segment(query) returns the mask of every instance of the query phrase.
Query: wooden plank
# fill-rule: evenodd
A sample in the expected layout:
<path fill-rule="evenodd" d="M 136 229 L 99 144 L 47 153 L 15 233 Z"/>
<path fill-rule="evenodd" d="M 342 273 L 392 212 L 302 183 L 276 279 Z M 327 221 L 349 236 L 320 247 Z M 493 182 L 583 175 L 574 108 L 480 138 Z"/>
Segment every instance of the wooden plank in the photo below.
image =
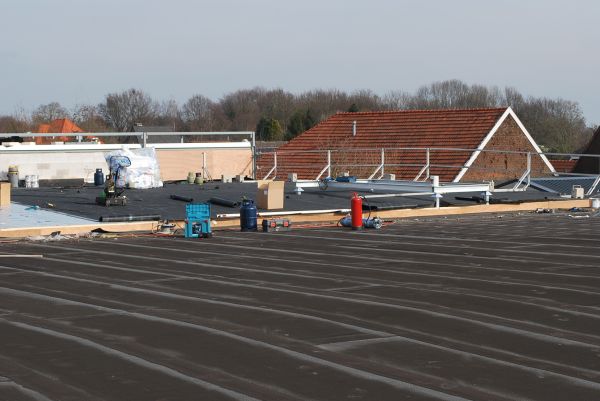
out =
<path fill-rule="evenodd" d="M 22 238 L 34 236 L 45 236 L 57 231 L 65 235 L 79 235 L 87 233 L 97 229 L 102 229 L 109 232 L 114 232 L 123 233 L 128 232 L 151 231 L 157 229 L 157 221 L 149 221 L 147 222 L 110 223 L 97 223 L 81 225 L 36 227 L 14 228 L 0 229 L 0 238 Z"/>
<path fill-rule="evenodd" d="M 10 182 L 0 182 L 0 207 L 3 207 L 10 206 L 11 198 L 11 186 Z"/>
<path fill-rule="evenodd" d="M 442 216 L 487 213 L 506 213 L 524 211 L 533 211 L 539 208 L 552 209 L 570 209 L 574 207 L 585 208 L 590 207 L 592 202 L 588 199 L 574 200 L 566 200 L 531 202 L 526 202 L 519 204 L 509 204 L 477 205 L 450 207 L 391 210 L 377 212 L 373 211 L 370 217 L 379 217 L 383 219 L 393 219 Z M 129 232 L 152 231 L 157 229 L 158 222 L 154 221 L 147 222 L 109 223 L 101 223 L 82 225 L 20 228 L 8 229 L 0 229 L 0 237 L 11 238 L 19 238 L 42 235 L 48 235 L 56 231 L 70 235 L 88 233 L 98 228 L 111 232 Z M 345 215 L 325 212 L 324 214 L 287 215 L 281 217 L 289 219 L 293 224 L 310 223 L 335 223 Z M 211 225 L 213 230 L 228 229 L 239 227 L 239 218 L 229 218 L 225 219 L 213 220 Z M 170 221 L 180 227 L 184 227 L 184 221 Z M 363 218 L 368 216 L 368 212 L 363 214 Z M 278 216 L 269 216 L 270 219 Z"/>

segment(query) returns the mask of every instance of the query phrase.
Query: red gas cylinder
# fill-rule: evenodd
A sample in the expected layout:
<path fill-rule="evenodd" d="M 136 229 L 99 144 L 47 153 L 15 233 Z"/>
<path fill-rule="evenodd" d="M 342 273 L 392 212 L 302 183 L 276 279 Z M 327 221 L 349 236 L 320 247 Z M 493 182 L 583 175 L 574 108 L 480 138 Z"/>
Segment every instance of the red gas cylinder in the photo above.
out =
<path fill-rule="evenodd" d="M 359 230 L 363 228 L 362 209 L 362 198 L 358 196 L 358 194 L 354 192 L 351 202 L 351 219 L 352 223 L 351 224 L 352 230 Z"/>

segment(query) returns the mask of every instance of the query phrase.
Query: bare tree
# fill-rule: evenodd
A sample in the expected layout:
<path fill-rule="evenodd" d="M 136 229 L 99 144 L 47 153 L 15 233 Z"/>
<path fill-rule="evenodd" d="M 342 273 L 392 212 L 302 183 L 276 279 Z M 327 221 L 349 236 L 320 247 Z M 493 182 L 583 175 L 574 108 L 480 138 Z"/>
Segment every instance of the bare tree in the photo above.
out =
<path fill-rule="evenodd" d="M 72 118 L 75 123 L 86 132 L 98 132 L 107 131 L 107 127 L 103 118 L 99 111 L 99 107 L 95 105 L 83 104 L 79 104 L 74 107 L 72 111 Z"/>
<path fill-rule="evenodd" d="M 35 125 L 49 122 L 56 119 L 66 118 L 70 117 L 68 111 L 57 102 L 52 102 L 47 104 L 38 106 L 32 114 L 32 120 Z"/>
<path fill-rule="evenodd" d="M 406 92 L 398 90 L 394 90 L 389 92 L 383 96 L 382 101 L 382 109 L 393 110 L 400 110 L 409 108 L 408 105 L 410 103 L 412 95 Z"/>
<path fill-rule="evenodd" d="M 589 129 L 586 125 L 581 108 L 577 102 L 569 101 L 563 99 L 529 98 L 521 105 L 516 110 L 517 114 L 534 137 L 538 142 L 546 146 L 549 150 L 557 152 L 573 152 L 582 147 L 589 137 Z"/>
<path fill-rule="evenodd" d="M 119 93 L 112 93 L 107 95 L 104 103 L 98 105 L 99 112 L 103 117 L 108 126 L 116 131 L 123 132 L 130 130 L 135 123 L 149 124 L 156 116 L 158 106 L 149 95 L 142 91 L 133 88 Z"/>
<path fill-rule="evenodd" d="M 217 126 L 222 125 L 217 123 L 217 114 L 216 105 L 212 100 L 202 95 L 198 94 L 193 96 L 183 105 L 182 114 L 183 119 L 187 126 L 193 131 L 211 131 L 215 130 Z"/>
<path fill-rule="evenodd" d="M 182 113 L 176 101 L 172 99 L 168 100 L 169 101 L 164 101 L 159 105 L 157 110 L 157 114 L 154 119 L 154 123 L 161 126 L 169 126 L 174 131 L 180 131 L 184 129 L 184 124 L 182 118 Z"/>
<path fill-rule="evenodd" d="M 0 116 L 0 132 L 5 133 L 17 133 L 26 132 L 30 130 L 30 125 L 28 121 L 23 119 L 20 119 L 14 116 L 2 115 L 4 116 Z"/>
<path fill-rule="evenodd" d="M 224 114 L 228 119 L 233 130 L 240 130 L 245 131 L 254 130 L 261 116 L 261 111 L 258 104 L 258 98 L 265 89 L 259 88 L 255 88 L 247 90 L 240 90 L 226 95 L 221 99 L 220 103 L 223 109 Z"/>

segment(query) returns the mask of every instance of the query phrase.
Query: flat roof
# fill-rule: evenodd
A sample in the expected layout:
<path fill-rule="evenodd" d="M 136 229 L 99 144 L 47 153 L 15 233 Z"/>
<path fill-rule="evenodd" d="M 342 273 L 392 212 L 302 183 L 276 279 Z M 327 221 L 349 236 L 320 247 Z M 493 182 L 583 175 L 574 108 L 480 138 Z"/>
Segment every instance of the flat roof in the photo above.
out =
<path fill-rule="evenodd" d="M 197 240 L 146 236 L 76 240 L 0 242 L 0 392 L 13 400 L 70 399 L 103 400 L 348 400 L 596 400 L 600 387 L 600 274 L 599 219 L 585 214 L 531 214 L 527 213 L 404 220 L 377 231 L 355 232 L 340 228 L 319 228 L 276 233 L 217 232 L 213 238 Z"/>
<path fill-rule="evenodd" d="M 193 199 L 195 203 L 208 202 L 212 196 L 240 202 L 243 197 L 256 200 L 257 186 L 256 182 L 230 183 L 210 182 L 200 186 L 183 183 L 167 183 L 164 187 L 149 189 L 128 189 L 123 193 L 128 199 L 127 206 L 114 206 L 108 207 L 97 205 L 95 199 L 103 191 L 103 187 L 86 186 L 73 188 L 40 188 L 34 189 L 22 188 L 12 189 L 12 201 L 27 205 L 36 205 L 46 209 L 49 202 L 53 205 L 52 210 L 95 220 L 102 216 L 141 215 L 159 215 L 164 219 L 184 220 L 185 216 L 185 202 L 170 199 L 170 194 Z M 307 189 L 299 196 L 294 190 L 296 184 L 286 181 L 284 193 L 284 211 L 338 209 L 349 209 L 353 190 L 341 189 L 333 189 L 321 190 L 317 188 Z M 364 201 L 365 205 L 382 210 L 389 208 L 402 208 L 431 207 L 435 200 L 430 196 L 413 196 L 370 199 Z M 495 193 L 491 200 L 528 201 L 552 199 L 562 199 L 556 195 L 531 189 L 525 192 L 505 193 Z M 472 205 L 476 203 L 463 199 L 481 195 L 478 193 L 443 195 L 442 204 L 449 205 Z M 239 207 L 231 208 L 212 204 L 211 209 L 213 218 L 218 214 L 239 213 Z"/>

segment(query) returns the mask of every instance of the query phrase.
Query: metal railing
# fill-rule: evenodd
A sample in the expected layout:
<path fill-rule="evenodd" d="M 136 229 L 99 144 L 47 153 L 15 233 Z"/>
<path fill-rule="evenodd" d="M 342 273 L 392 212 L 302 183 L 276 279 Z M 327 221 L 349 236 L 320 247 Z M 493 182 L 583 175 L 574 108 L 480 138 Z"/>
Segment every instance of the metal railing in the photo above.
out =
<path fill-rule="evenodd" d="M 251 131 L 233 131 L 229 132 L 105 132 L 83 133 L 32 133 L 28 132 L 24 133 L 4 133 L 0 134 L 0 139 L 19 138 L 45 138 L 68 137 L 75 137 L 75 142 L 82 143 L 84 138 L 91 137 L 119 137 L 124 138 L 137 137 L 140 141 L 141 146 L 145 146 L 149 137 L 154 136 L 163 136 L 177 138 L 177 142 L 184 143 L 184 138 L 189 137 L 225 137 L 227 138 L 239 136 L 249 139 L 254 147 L 255 145 L 255 133 Z"/>
<path fill-rule="evenodd" d="M 320 180 L 326 172 L 330 178 L 333 171 L 347 169 L 354 172 L 359 178 L 376 179 L 382 179 L 387 171 L 417 171 L 410 179 L 416 182 L 428 181 L 434 170 L 447 169 L 455 169 L 464 173 L 454 175 L 463 177 L 468 171 L 477 171 L 482 173 L 514 175 L 515 183 L 506 191 L 521 191 L 530 187 L 533 174 L 551 174 L 555 176 L 573 176 L 592 177 L 596 178 L 587 195 L 592 194 L 600 184 L 600 174 L 590 174 L 562 173 L 548 167 L 545 162 L 549 157 L 576 158 L 590 157 L 598 159 L 600 164 L 600 155 L 547 152 L 543 153 L 509 150 L 430 147 L 399 147 L 395 148 L 363 148 L 287 151 L 264 152 L 258 153 L 257 157 L 272 160 L 272 165 L 263 179 L 276 178 L 281 171 L 290 172 L 295 169 L 311 169 L 318 173 L 314 176 L 314 180 Z M 466 161 L 475 152 L 480 153 L 478 158 L 485 154 L 490 154 L 522 157 L 517 169 L 510 163 L 503 169 L 472 164 L 450 164 L 437 161 L 445 158 L 440 156 L 462 155 Z M 288 155 L 306 155 L 315 159 L 315 155 L 321 156 L 323 161 L 317 163 L 304 161 L 296 164 L 284 161 Z M 536 154 L 543 158 L 544 168 L 535 170 L 533 163 L 533 158 Z M 402 163 L 402 153 L 410 155 Z M 416 161 L 415 154 L 421 154 L 421 161 Z M 337 157 L 345 153 L 350 157 Z"/>
<path fill-rule="evenodd" d="M 67 144 L 84 144 L 84 138 L 102 138 L 106 137 L 117 138 L 137 138 L 140 146 L 144 148 L 148 146 L 148 139 L 153 136 L 173 138 L 173 140 L 168 142 L 157 142 L 152 144 L 169 143 L 197 143 L 220 142 L 232 142 L 232 138 L 241 137 L 241 141 L 245 140 L 249 140 L 251 148 L 252 158 L 252 176 L 256 179 L 256 139 L 255 132 L 251 131 L 227 131 L 223 132 L 105 132 L 83 133 L 33 133 L 29 132 L 23 133 L 0 133 L 0 140 L 5 139 L 44 138 L 48 138 L 53 139 L 59 137 L 65 137 L 74 138 L 74 141 L 67 142 Z M 198 140 L 198 137 L 210 138 L 208 140 Z M 206 161 L 204 160 L 202 165 L 206 166 Z M 191 139 L 186 142 L 185 139 Z"/>

